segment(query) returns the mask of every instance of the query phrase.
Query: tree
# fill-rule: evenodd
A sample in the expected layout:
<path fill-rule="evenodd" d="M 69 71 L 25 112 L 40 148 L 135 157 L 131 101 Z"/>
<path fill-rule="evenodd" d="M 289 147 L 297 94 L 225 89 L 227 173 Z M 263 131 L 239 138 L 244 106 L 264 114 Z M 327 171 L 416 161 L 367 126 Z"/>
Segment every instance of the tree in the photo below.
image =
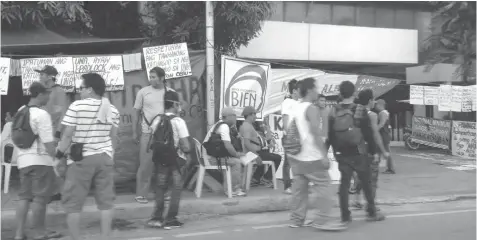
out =
<path fill-rule="evenodd" d="M 464 82 L 468 82 L 471 75 L 472 64 L 475 64 L 476 52 L 476 2 L 464 1 L 462 2 L 432 2 L 436 9 L 431 20 L 431 27 L 432 35 L 424 41 L 423 47 L 428 56 L 426 61 L 429 71 L 436 63 L 450 63 L 459 65 L 455 74 L 462 77 Z"/>
<path fill-rule="evenodd" d="M 181 42 L 188 42 L 190 47 L 194 49 L 204 49 L 207 43 L 205 33 L 205 3 L 201 1 L 197 2 L 178 2 L 152 1 L 146 3 L 147 12 L 143 13 L 146 18 L 155 20 L 149 23 L 145 22 L 143 31 L 145 35 L 153 38 L 152 44 L 169 44 Z M 235 2 L 214 2 L 214 33 L 215 48 L 219 55 L 224 54 L 235 55 L 238 48 L 245 46 L 260 33 L 262 22 L 270 17 L 272 13 L 272 5 L 268 2 L 246 2 L 239 1 Z"/>

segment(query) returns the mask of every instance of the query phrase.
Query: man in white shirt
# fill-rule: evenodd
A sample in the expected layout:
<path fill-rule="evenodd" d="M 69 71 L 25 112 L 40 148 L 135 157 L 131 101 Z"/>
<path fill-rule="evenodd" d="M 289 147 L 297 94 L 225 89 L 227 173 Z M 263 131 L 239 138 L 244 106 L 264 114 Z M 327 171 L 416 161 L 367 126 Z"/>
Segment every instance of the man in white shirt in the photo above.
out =
<path fill-rule="evenodd" d="M 222 119 L 211 128 L 204 139 L 204 143 L 208 142 L 212 134 L 219 134 L 230 157 L 227 158 L 226 163 L 231 169 L 232 181 L 232 195 L 240 197 L 241 196 L 245 196 L 246 194 L 242 189 L 242 163 L 240 159 L 244 154 L 240 152 L 235 149 L 232 143 L 232 138 L 235 136 L 231 136 L 231 127 L 236 124 L 236 115 L 235 110 L 229 107 L 222 108 Z M 209 156 L 206 151 L 203 153 L 207 159 L 208 159 L 211 165 L 218 165 L 219 163 L 217 158 Z M 225 166 L 225 162 L 221 162 L 222 165 Z"/>
<path fill-rule="evenodd" d="M 49 93 L 44 85 L 38 82 L 33 82 L 29 89 L 31 96 L 30 102 L 18 110 L 19 114 L 23 114 L 22 111 L 30 111 L 29 124 L 32 130 L 38 137 L 30 148 L 26 149 L 17 147 L 18 151 L 18 164 L 20 179 L 19 201 L 17 209 L 17 229 L 15 239 L 25 239 L 25 225 L 31 201 L 33 224 L 33 228 L 35 232 L 35 239 L 48 239 L 52 237 L 61 237 L 60 233 L 48 232 L 45 227 L 46 207 L 53 193 L 55 186 L 55 175 L 53 167 L 53 157 L 55 154 L 55 147 L 56 143 L 54 139 L 51 118 L 49 114 L 41 108 L 49 101 Z M 12 127 L 15 132 L 16 124 L 15 119 Z"/>
<path fill-rule="evenodd" d="M 295 105 L 299 103 L 299 97 L 300 99 L 298 88 L 298 81 L 294 79 L 288 83 L 288 89 L 290 96 L 287 96 L 283 102 L 281 108 L 282 119 L 284 132 L 284 135 L 286 135 L 286 127 L 288 124 L 289 115 L 293 110 Z M 290 166 L 288 162 L 286 153 L 284 157 L 284 162 L 282 168 L 283 171 L 282 176 L 284 184 L 284 189 L 286 194 L 291 194 L 292 192 L 291 188 L 292 184 L 290 173 Z"/>

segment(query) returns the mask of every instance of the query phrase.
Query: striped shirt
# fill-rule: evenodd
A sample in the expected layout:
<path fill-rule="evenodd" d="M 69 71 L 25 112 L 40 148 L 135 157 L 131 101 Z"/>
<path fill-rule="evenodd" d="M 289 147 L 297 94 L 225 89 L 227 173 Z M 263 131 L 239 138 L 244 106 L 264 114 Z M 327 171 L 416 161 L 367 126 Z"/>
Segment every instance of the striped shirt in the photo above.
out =
<path fill-rule="evenodd" d="M 62 124 L 68 126 L 75 126 L 76 128 L 72 141 L 74 143 L 85 143 L 83 155 L 86 156 L 103 153 L 113 156 L 113 148 L 110 133 L 113 126 L 118 127 L 120 119 L 119 113 L 116 107 L 111 104 L 113 116 L 112 117 L 112 124 L 108 124 L 96 122 L 97 114 L 101 104 L 101 100 L 97 99 L 87 98 L 89 99 L 79 100 L 71 104 L 63 119 Z"/>

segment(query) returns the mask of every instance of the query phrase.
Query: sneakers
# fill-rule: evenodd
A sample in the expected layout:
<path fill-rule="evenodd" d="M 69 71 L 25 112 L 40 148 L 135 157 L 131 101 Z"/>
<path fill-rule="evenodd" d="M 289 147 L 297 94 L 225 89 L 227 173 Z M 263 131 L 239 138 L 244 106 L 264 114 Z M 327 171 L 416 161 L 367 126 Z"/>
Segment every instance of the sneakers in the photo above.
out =
<path fill-rule="evenodd" d="M 247 194 L 242 190 L 240 189 L 232 192 L 232 197 L 245 197 Z M 228 192 L 226 190 L 225 195 L 229 196 L 228 195 Z"/>
<path fill-rule="evenodd" d="M 165 230 L 169 230 L 182 227 L 183 225 L 183 223 L 178 221 L 179 220 L 173 220 L 175 221 L 167 222 L 163 225 L 163 227 Z"/>
<path fill-rule="evenodd" d="M 328 223 L 318 224 L 313 224 L 313 228 L 324 231 L 342 231 L 347 229 L 347 224 L 346 224 L 342 222 L 326 222 Z"/>
<path fill-rule="evenodd" d="M 146 204 L 148 203 L 148 199 L 145 197 L 141 196 L 137 196 L 136 198 L 135 196 L 135 201 L 141 204 Z"/>
<path fill-rule="evenodd" d="M 288 226 L 291 228 L 296 228 L 305 227 L 309 227 L 313 225 L 313 220 L 306 220 L 302 223 L 293 223 Z"/>
<path fill-rule="evenodd" d="M 369 215 L 367 215 L 366 219 L 367 221 L 371 221 L 375 222 L 378 221 L 382 221 L 386 219 L 385 215 L 380 212 L 377 211 L 373 216 Z"/>
<path fill-rule="evenodd" d="M 290 195 L 292 194 L 292 192 L 291 188 L 286 188 L 288 189 L 285 189 L 284 193 Z"/>

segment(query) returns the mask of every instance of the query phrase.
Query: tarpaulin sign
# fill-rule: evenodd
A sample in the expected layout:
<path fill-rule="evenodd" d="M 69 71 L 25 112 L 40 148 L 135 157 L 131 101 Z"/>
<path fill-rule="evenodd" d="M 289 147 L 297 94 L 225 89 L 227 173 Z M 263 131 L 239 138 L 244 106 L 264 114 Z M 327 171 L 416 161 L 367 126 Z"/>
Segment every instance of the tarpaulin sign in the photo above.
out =
<path fill-rule="evenodd" d="M 453 121 L 452 124 L 453 125 L 452 130 L 452 155 L 473 159 L 476 159 L 476 122 Z"/>
<path fill-rule="evenodd" d="M 244 107 L 251 106 L 257 110 L 257 120 L 263 120 L 264 114 L 263 112 L 269 93 L 271 67 L 269 63 L 263 63 L 239 59 L 226 56 L 222 56 L 221 75 L 221 84 L 220 107 L 220 111 L 225 107 L 232 107 L 239 118 L 237 119 L 244 119 L 240 117 Z"/>
<path fill-rule="evenodd" d="M 452 126 L 451 121 L 428 118 L 422 117 L 413 116 L 412 123 L 412 139 L 417 143 L 433 147 L 444 149 L 449 149 L 450 145 L 451 129 Z"/>

